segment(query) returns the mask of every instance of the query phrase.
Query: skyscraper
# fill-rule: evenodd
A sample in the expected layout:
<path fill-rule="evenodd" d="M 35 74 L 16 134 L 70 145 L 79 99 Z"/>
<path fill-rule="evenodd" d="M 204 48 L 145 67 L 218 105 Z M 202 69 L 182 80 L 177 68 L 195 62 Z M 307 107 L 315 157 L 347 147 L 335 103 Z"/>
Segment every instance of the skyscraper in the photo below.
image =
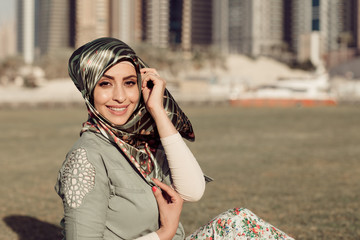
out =
<path fill-rule="evenodd" d="M 15 21 L 13 20 L 9 20 L 0 25 L 0 43 L 1 41 L 0 48 L 0 61 L 9 56 L 12 56 L 16 54 L 16 30 Z"/>
<path fill-rule="evenodd" d="M 141 17 L 142 11 L 142 0 L 111 0 L 110 5 L 111 16 L 110 23 L 111 23 L 110 28 L 111 36 L 119 39 L 130 45 L 134 43 L 140 42 L 142 38 L 142 21 Z"/>
<path fill-rule="evenodd" d="M 36 46 L 40 49 L 40 55 L 56 51 L 60 51 L 65 48 L 69 48 L 71 46 L 70 37 L 70 12 L 69 1 L 57 0 L 37 0 L 36 19 L 36 42 Z"/>
<path fill-rule="evenodd" d="M 34 0 L 18 0 L 17 5 L 17 25 L 18 23 L 17 32 L 17 49 L 19 53 L 23 56 L 25 63 L 32 64 L 34 60 L 34 53 L 35 45 L 34 41 L 35 27 L 35 4 Z"/>
<path fill-rule="evenodd" d="M 76 2 L 75 9 L 76 7 L 75 32 L 75 47 L 79 47 L 87 42 L 99 37 L 110 36 L 110 0 L 75 0 Z"/>
<path fill-rule="evenodd" d="M 143 0 L 145 14 L 144 15 L 145 17 L 143 26 L 144 40 L 152 45 L 164 48 L 168 47 L 169 41 L 169 0 Z"/>
<path fill-rule="evenodd" d="M 291 41 L 288 42 L 291 50 L 296 54 L 298 61 L 302 62 L 308 59 L 312 61 L 316 65 L 324 58 L 330 58 L 333 53 L 337 52 L 342 48 L 346 47 L 350 44 L 351 40 L 356 38 L 356 23 L 358 18 L 357 14 L 358 8 L 357 1 L 331 0 L 311 0 L 307 1 L 299 0 L 291 0 Z"/>
<path fill-rule="evenodd" d="M 182 48 L 186 51 L 191 51 L 194 46 L 208 46 L 212 44 L 213 33 L 212 31 L 213 25 L 212 27 L 213 6 L 213 2 L 208 0 L 183 0 L 182 30 Z"/>
<path fill-rule="evenodd" d="M 218 2 L 213 0 L 214 8 L 214 34 L 213 38 L 216 45 L 223 49 L 227 48 L 230 53 L 240 53 L 253 56 L 264 55 L 271 55 L 275 48 L 281 48 L 283 44 L 283 5 L 282 1 L 274 0 L 229 0 Z"/>
<path fill-rule="evenodd" d="M 224 53 L 228 53 L 229 51 L 229 30 L 230 32 L 229 25 L 229 0 L 224 0 L 220 1 L 216 0 L 213 0 L 213 13 L 212 36 L 213 44 Z M 236 36 L 236 34 L 233 35 Z"/>
<path fill-rule="evenodd" d="M 177 46 L 181 44 L 182 38 L 182 22 L 183 4 L 183 0 L 170 0 L 169 3 L 169 41 L 170 45 L 175 46 Z"/>

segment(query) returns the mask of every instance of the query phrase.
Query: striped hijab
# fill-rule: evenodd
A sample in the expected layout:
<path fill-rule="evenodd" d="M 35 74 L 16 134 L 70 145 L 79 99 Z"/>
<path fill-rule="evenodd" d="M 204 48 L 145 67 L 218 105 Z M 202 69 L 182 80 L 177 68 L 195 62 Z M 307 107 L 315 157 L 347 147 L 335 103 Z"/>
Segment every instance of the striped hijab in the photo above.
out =
<path fill-rule="evenodd" d="M 150 114 L 147 110 L 141 94 L 141 78 L 140 69 L 147 66 L 135 53 L 128 45 L 118 39 L 110 38 L 98 38 L 78 48 L 72 55 L 69 60 L 68 70 L 71 78 L 85 100 L 89 115 L 87 121 L 83 125 L 82 133 L 86 131 L 91 131 L 100 133 L 116 145 L 127 159 L 138 171 L 148 183 L 152 185 L 151 177 L 162 179 L 162 171 L 155 157 L 160 148 L 160 140 L 155 123 Z M 140 99 L 133 113 L 124 125 L 114 125 L 100 114 L 93 105 L 92 94 L 97 83 L 106 71 L 111 67 L 121 61 L 129 61 L 135 66 L 139 91 Z M 195 138 L 191 123 L 182 111 L 168 91 L 165 88 L 164 99 L 164 107 L 168 115 L 175 127 L 183 137 L 193 142 Z"/>

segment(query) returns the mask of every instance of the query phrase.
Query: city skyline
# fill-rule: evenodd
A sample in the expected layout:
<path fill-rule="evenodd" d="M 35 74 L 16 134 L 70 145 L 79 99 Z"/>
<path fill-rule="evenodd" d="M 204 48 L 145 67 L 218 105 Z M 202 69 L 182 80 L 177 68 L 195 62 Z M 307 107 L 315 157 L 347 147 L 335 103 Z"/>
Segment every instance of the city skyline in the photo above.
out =
<path fill-rule="evenodd" d="M 22 7 L 27 0 L 9 1 L 0 0 L 0 9 L 7 12 L 0 19 L 6 20 L 14 19 L 15 29 L 17 33 L 14 38 L 18 43 L 17 52 L 25 57 L 25 39 L 32 39 L 35 57 L 43 55 L 66 48 L 75 48 L 92 39 L 104 36 L 116 37 L 127 42 L 137 43 L 146 42 L 160 48 L 174 48 L 192 52 L 196 47 L 208 47 L 213 46 L 226 54 L 232 53 L 248 55 L 254 57 L 262 55 L 273 57 L 284 61 L 284 53 L 291 53 L 290 61 L 305 62 L 309 60 L 315 65 L 319 64 L 320 59 L 330 59 L 329 62 L 338 60 L 342 57 L 336 52 L 352 48 L 350 55 L 355 57 L 359 52 L 359 0 L 328 0 L 324 1 L 316 0 L 225 0 L 221 1 L 193 0 L 95 0 L 88 1 L 80 0 L 50 0 L 46 1 L 32 0 L 34 6 L 26 11 Z M 4 32 L 1 43 L 11 42 Z M 25 13 L 30 14 L 31 18 L 25 18 Z M 29 31 L 29 19 L 33 22 Z M 7 24 L 5 28 L 10 29 L 11 24 Z M 34 36 L 28 35 L 30 30 Z M 2 51 L 0 57 L 5 56 Z"/>

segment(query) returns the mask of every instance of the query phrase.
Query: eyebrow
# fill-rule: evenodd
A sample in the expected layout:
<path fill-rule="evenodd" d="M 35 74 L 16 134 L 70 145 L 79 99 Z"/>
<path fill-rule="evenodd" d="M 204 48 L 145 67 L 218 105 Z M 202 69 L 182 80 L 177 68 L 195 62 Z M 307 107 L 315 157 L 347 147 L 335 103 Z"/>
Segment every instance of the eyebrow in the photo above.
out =
<path fill-rule="evenodd" d="M 125 77 L 124 76 L 123 80 L 127 80 L 135 77 L 136 78 L 138 77 L 135 75 L 130 75 Z M 108 75 L 104 74 L 103 77 L 110 78 L 108 79 L 115 80 L 115 77 Z"/>

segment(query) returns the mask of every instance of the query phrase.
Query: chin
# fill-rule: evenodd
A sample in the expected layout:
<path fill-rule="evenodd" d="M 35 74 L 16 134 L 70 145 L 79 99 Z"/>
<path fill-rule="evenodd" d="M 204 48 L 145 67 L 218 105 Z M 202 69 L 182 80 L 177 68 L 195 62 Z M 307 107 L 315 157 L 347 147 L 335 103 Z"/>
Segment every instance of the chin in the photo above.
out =
<path fill-rule="evenodd" d="M 126 123 L 128 119 L 124 120 L 115 119 L 107 118 L 109 122 L 115 125 L 122 125 Z"/>

